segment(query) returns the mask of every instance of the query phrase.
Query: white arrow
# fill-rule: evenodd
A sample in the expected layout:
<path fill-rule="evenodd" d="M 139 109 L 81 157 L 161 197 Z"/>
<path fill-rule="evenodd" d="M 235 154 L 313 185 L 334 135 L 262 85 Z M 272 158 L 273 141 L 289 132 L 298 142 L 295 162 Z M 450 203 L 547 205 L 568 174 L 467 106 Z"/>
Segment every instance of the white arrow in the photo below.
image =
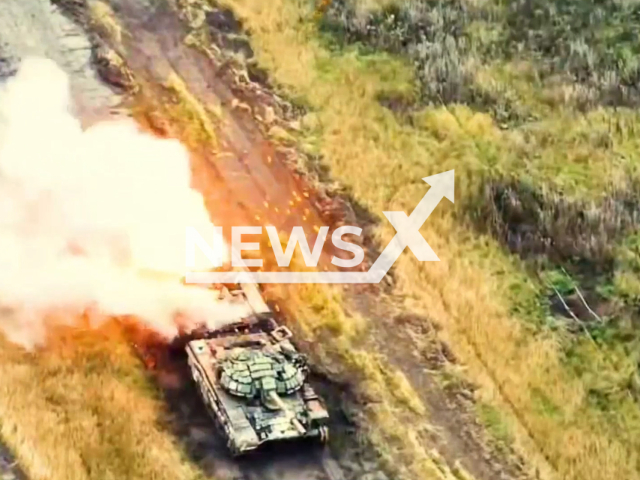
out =
<path fill-rule="evenodd" d="M 438 257 L 420 233 L 419 230 L 444 196 L 453 203 L 455 199 L 454 169 L 446 172 L 423 178 L 431 187 L 408 217 L 405 212 L 399 211 L 383 212 L 395 228 L 397 233 L 370 269 L 368 273 L 371 278 L 372 283 L 379 283 L 408 245 L 419 261 L 439 261 Z"/>

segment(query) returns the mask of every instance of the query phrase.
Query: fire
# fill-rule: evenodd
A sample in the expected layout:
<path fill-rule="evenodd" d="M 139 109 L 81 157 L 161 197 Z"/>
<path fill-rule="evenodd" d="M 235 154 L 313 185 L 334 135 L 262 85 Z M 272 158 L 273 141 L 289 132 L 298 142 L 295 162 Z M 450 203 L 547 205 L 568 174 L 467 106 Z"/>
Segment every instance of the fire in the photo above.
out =
<path fill-rule="evenodd" d="M 182 285 L 178 282 L 185 270 L 185 234 L 187 225 L 212 238 L 214 230 L 201 195 L 192 189 L 188 152 L 178 141 L 157 138 L 141 132 L 133 121 L 127 120 L 97 124 L 85 130 L 70 112 L 69 79 L 52 60 L 26 59 L 20 69 L 0 90 L 0 276 L 0 306 L 20 312 L 9 321 L 0 316 L 0 326 L 11 339 L 29 345 L 42 341 L 42 325 L 36 321 L 48 310 L 61 308 L 79 312 L 93 304 L 106 315 L 136 315 L 166 335 L 175 333 L 173 318 L 178 311 L 200 320 L 221 324 L 247 314 L 234 307 L 217 303 L 208 291 Z M 199 258 L 202 269 L 209 269 L 209 259 Z M 228 261 L 226 249 L 219 250 L 220 260 Z"/>

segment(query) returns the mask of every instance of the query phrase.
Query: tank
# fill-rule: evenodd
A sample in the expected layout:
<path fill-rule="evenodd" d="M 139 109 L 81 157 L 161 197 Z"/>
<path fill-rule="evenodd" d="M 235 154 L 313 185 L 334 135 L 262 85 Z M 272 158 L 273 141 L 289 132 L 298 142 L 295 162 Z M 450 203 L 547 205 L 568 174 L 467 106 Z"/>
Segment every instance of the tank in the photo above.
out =
<path fill-rule="evenodd" d="M 225 437 L 231 453 L 236 456 L 248 453 L 268 442 L 302 439 L 313 439 L 325 443 L 328 438 L 328 412 L 325 406 L 308 381 L 308 367 L 306 357 L 297 350 L 291 340 L 293 334 L 284 326 L 279 326 L 271 316 L 269 310 L 251 288 L 244 287 L 231 293 L 235 301 L 246 301 L 253 305 L 254 313 L 251 317 L 206 334 L 204 338 L 200 338 L 189 341 L 186 346 L 190 368 L 202 398 L 211 415 Z"/>

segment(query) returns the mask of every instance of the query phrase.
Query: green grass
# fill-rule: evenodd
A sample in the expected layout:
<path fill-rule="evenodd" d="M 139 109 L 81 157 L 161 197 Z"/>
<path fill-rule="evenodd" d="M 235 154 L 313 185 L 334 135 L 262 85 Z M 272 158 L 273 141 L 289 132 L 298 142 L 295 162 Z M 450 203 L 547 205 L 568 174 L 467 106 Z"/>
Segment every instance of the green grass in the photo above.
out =
<path fill-rule="evenodd" d="M 504 420 L 500 411 L 491 405 L 482 403 L 477 404 L 478 415 L 480 420 L 487 429 L 490 435 L 501 445 L 511 445 L 513 441 L 512 435 L 509 426 Z"/>
<path fill-rule="evenodd" d="M 500 4 L 493 2 L 471 3 L 403 2 L 365 10 L 348 2 L 335 2 L 321 25 L 332 34 L 331 41 L 349 50 L 351 43 L 364 58 L 379 49 L 412 59 L 423 104 L 432 105 L 413 114 L 411 124 L 448 147 L 474 144 L 467 149 L 476 153 L 473 161 L 464 160 L 466 174 L 482 180 L 485 185 L 467 189 L 464 211 L 482 232 L 491 234 L 524 259 L 544 286 L 556 272 L 567 270 L 574 288 L 560 294 L 586 294 L 594 308 L 605 311 L 606 326 L 593 325 L 594 314 L 589 313 L 586 327 L 577 330 L 592 336 L 607 355 L 617 356 L 618 342 L 628 352 L 639 342 L 632 325 L 637 321 L 638 280 L 633 241 L 640 229 L 638 171 L 640 146 L 636 136 L 640 116 L 624 106 L 635 106 L 638 69 L 634 57 L 637 46 L 631 41 L 637 29 L 634 20 L 640 13 L 636 3 L 614 2 L 596 3 L 567 1 Z M 522 300 L 541 325 L 563 325 L 549 320 L 544 296 L 536 314 L 533 300 Z M 432 71 L 430 53 L 448 47 L 451 55 L 442 57 L 441 71 Z M 466 108 L 490 114 L 493 120 L 476 129 L 477 117 Z M 438 85 L 460 85 L 454 95 L 438 90 Z M 443 121 L 450 113 L 457 120 L 458 128 Z M 522 310 L 516 300 L 515 311 Z"/>
<path fill-rule="evenodd" d="M 513 425 L 513 443 L 546 478 L 591 479 L 637 477 L 639 409 L 627 385 L 632 383 L 632 342 L 604 342 L 594 334 L 600 326 L 591 326 L 591 336 L 573 333 L 560 318 L 550 327 L 546 285 L 537 274 L 564 266 L 582 290 L 596 291 L 594 285 L 585 285 L 585 272 L 595 271 L 596 284 L 606 284 L 618 257 L 617 248 L 639 226 L 633 214 L 638 190 L 638 114 L 630 110 L 608 108 L 601 85 L 572 72 L 570 78 L 558 78 L 558 67 L 546 65 L 539 44 L 526 44 L 520 56 L 496 47 L 513 28 L 502 7 L 486 2 L 476 4 L 491 11 L 483 17 L 470 15 L 468 4 L 422 2 L 425 17 L 433 24 L 425 46 L 445 53 L 441 64 L 429 65 L 430 54 L 403 54 L 391 40 L 406 36 L 398 22 L 390 21 L 384 33 L 362 38 L 327 38 L 336 31 L 320 31 L 306 3 L 277 1 L 259 5 L 243 0 L 227 0 L 249 27 L 258 58 L 286 94 L 303 101 L 317 117 L 318 128 L 311 133 L 331 173 L 368 211 L 411 210 L 427 190 L 419 178 L 455 167 L 458 197 L 455 208 L 443 202 L 421 231 L 442 260 L 437 264 L 419 265 L 411 257 L 402 257 L 394 269 L 398 292 L 406 297 L 408 306 L 441 324 L 443 337 L 468 366 L 469 377 L 482 387 L 480 395 Z M 413 74 L 420 101 L 401 116 L 380 104 L 381 92 L 394 93 L 380 50 L 399 57 L 391 60 L 401 79 Z M 507 234 L 531 242 L 511 256 L 501 245 Z M 456 33 L 459 29 L 485 37 L 482 44 L 465 45 Z M 597 94 L 587 104 L 575 101 L 575 92 L 592 88 Z M 394 231 L 383 225 L 379 231 L 380 244 L 386 244 Z M 503 118 L 492 108 L 500 102 L 508 116 Z M 410 98 L 403 80 L 399 95 Z M 606 325 L 616 332 L 618 316 Z M 514 105 L 525 114 L 511 115 Z M 601 65 L 611 66 L 603 52 Z M 496 39 L 488 28 L 497 25 Z M 534 33 L 545 25 L 530 26 Z M 473 82 L 483 74 L 482 85 Z M 558 93 L 567 88 L 567 99 Z M 418 2 L 405 2 L 413 9 Z"/>

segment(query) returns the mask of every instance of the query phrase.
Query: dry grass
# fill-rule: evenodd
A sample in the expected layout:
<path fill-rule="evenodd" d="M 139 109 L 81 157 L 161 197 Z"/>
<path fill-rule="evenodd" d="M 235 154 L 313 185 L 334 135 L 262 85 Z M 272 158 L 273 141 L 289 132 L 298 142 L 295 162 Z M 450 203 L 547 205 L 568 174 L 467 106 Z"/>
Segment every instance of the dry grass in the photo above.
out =
<path fill-rule="evenodd" d="M 586 383 L 564 366 L 556 340 L 551 336 L 533 336 L 510 310 L 512 297 L 533 298 L 537 289 L 527 281 L 518 263 L 504 256 L 491 239 L 479 236 L 450 216 L 451 206 L 443 203 L 422 230 L 442 261 L 436 264 L 420 265 L 406 256 L 396 265 L 400 293 L 409 294 L 411 307 L 424 312 L 440 324 L 447 340 L 468 365 L 470 377 L 481 386 L 482 400 L 508 412 L 516 443 L 545 478 L 596 480 L 607 478 L 637 479 L 638 440 L 632 433 L 638 424 L 637 408 L 629 399 L 616 413 L 619 424 L 627 426 L 625 431 L 610 427 L 608 416 L 588 404 Z M 305 4 L 281 0 L 264 3 L 230 0 L 224 2 L 234 9 L 252 32 L 253 44 L 260 59 L 279 83 L 297 97 L 302 97 L 315 110 L 320 122 L 321 149 L 336 178 L 352 189 L 356 198 L 374 212 L 403 208 L 410 211 L 425 192 L 421 177 L 455 167 L 458 175 L 457 189 L 460 195 L 474 195 L 483 171 L 499 168 L 531 168 L 508 151 L 515 147 L 487 116 L 462 108 L 428 111 L 420 130 L 398 124 L 391 114 L 379 106 L 376 97 L 377 77 L 350 55 L 333 55 L 322 48 L 312 24 L 299 20 L 312 16 Z M 576 149 L 576 155 L 561 163 L 559 155 L 546 155 L 535 168 L 577 190 L 602 187 L 608 180 L 622 180 L 622 169 L 604 161 L 600 152 L 591 157 Z M 596 363 L 605 359 L 591 347 L 584 346 Z M 388 228 L 381 230 L 381 240 L 384 245 L 394 233 Z M 583 121 L 565 120 L 567 125 L 579 130 L 581 122 L 591 124 L 589 118 Z M 575 184 L 575 172 L 589 180 Z"/>
<path fill-rule="evenodd" d="M 175 71 L 171 70 L 159 85 L 140 75 L 135 77 L 137 88 L 134 99 L 130 107 L 133 116 L 140 125 L 153 131 L 159 135 L 179 139 L 185 146 L 198 154 L 215 151 L 218 144 L 216 129 L 222 114 L 218 112 L 215 106 L 206 106 L 196 98 L 188 88 L 185 82 Z"/>
<path fill-rule="evenodd" d="M 127 344 L 113 325 L 96 332 L 67 330 L 54 333 L 46 349 L 30 353 L 0 338 L 0 431 L 29 477 L 34 480 L 137 479 L 176 479 L 193 480 L 202 478 L 197 469 L 186 460 L 175 440 L 162 424 L 163 406 L 154 388 L 145 377 L 137 359 L 133 357 Z"/>
<path fill-rule="evenodd" d="M 109 40 L 118 51 L 121 52 L 124 31 L 110 5 L 100 0 L 88 0 L 88 8 L 89 18 L 92 26 L 100 35 Z"/>
<path fill-rule="evenodd" d="M 182 123 L 194 128 L 195 134 L 186 139 L 188 145 L 192 145 L 200 143 L 209 145 L 214 150 L 217 146 L 217 136 L 215 130 L 215 126 L 212 120 L 212 116 L 207 110 L 189 90 L 184 81 L 175 72 L 171 72 L 168 76 L 165 82 L 165 87 L 169 89 L 177 98 L 176 104 L 172 108 L 173 114 L 169 115 L 174 117 L 176 124 Z"/>

